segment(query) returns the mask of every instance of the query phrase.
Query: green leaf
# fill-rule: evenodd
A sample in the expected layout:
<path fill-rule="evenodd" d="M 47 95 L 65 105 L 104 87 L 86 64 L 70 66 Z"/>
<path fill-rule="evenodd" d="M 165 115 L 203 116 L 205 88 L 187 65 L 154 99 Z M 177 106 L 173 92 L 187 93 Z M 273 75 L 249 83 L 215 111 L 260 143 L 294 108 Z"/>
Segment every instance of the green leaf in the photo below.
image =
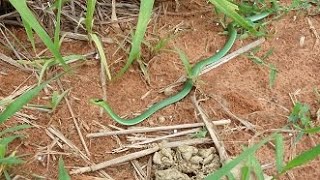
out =
<path fill-rule="evenodd" d="M 103 45 L 99 37 L 95 34 L 90 34 L 91 39 L 92 39 L 95 44 L 95 45 L 98 50 L 98 51 L 100 58 L 102 64 L 105 69 L 107 75 L 109 80 L 111 80 L 111 75 L 107 61 L 103 47 Z"/>
<path fill-rule="evenodd" d="M 49 67 L 53 65 L 55 61 L 55 59 L 50 59 L 46 61 L 45 62 L 43 65 L 39 74 L 38 86 L 40 85 L 47 69 L 49 69 Z"/>
<path fill-rule="evenodd" d="M 284 151 L 284 147 L 283 136 L 279 134 L 278 133 L 275 137 L 275 144 L 276 148 L 275 146 L 276 154 L 276 167 L 278 172 L 281 172 L 283 168 L 283 163 Z"/>
<path fill-rule="evenodd" d="M 87 9 L 85 21 L 86 29 L 88 33 L 88 34 L 92 34 L 92 30 L 94 21 L 94 17 L 93 19 L 96 4 L 96 0 L 88 0 L 87 3 Z"/>
<path fill-rule="evenodd" d="M 139 14 L 138 21 L 135 33 L 133 37 L 131 50 L 130 51 L 128 59 L 125 65 L 120 71 L 116 77 L 117 78 L 123 75 L 128 69 L 133 62 L 140 57 L 141 45 L 142 42 L 147 28 L 148 23 L 151 17 L 154 3 L 154 0 L 141 0 L 140 3 L 140 9 Z"/>
<path fill-rule="evenodd" d="M 0 158 L 4 158 L 6 154 L 7 149 L 7 145 L 0 144 Z"/>
<path fill-rule="evenodd" d="M 293 123 L 298 123 L 299 118 L 301 122 L 304 127 L 305 128 L 306 128 L 310 127 L 311 123 L 310 116 L 310 110 L 308 105 L 297 102 L 295 104 L 291 113 L 289 116 L 289 121 Z"/>
<path fill-rule="evenodd" d="M 270 70 L 269 77 L 269 82 L 270 88 L 273 88 L 275 83 L 276 77 L 276 76 L 278 72 L 274 65 L 270 64 L 269 66 Z"/>
<path fill-rule="evenodd" d="M 15 165 L 24 163 L 24 161 L 14 156 L 8 156 L 10 157 L 0 158 L 0 164 L 11 165 Z"/>
<path fill-rule="evenodd" d="M 49 80 L 44 82 L 38 86 L 25 92 L 25 93 L 21 95 L 8 105 L 4 111 L 0 114 L 0 124 L 4 122 L 12 116 L 21 109 L 22 109 L 24 105 L 25 105 L 30 101 L 38 94 L 40 93 L 40 92 L 47 84 L 63 75 L 65 73 L 62 73 Z"/>
<path fill-rule="evenodd" d="M 152 48 L 152 53 L 155 54 L 157 53 L 166 46 L 173 37 L 174 36 L 169 36 L 164 38 L 163 38 L 158 41 L 156 45 Z"/>
<path fill-rule="evenodd" d="M 316 158 L 320 153 L 320 144 L 318 144 L 318 145 L 307 151 L 302 153 L 293 159 L 289 162 L 287 164 L 283 169 L 281 172 L 281 174 L 285 173 L 287 171 L 299 166 L 303 165 Z"/>
<path fill-rule="evenodd" d="M 243 166 L 241 169 L 241 180 L 249 180 L 250 178 L 250 167 L 248 166 Z"/>
<path fill-rule="evenodd" d="M 261 59 L 265 60 L 266 59 L 271 55 L 273 54 L 274 50 L 274 48 L 269 49 L 266 53 L 265 53 Z"/>
<path fill-rule="evenodd" d="M 20 135 L 13 135 L 15 136 L 11 136 L 5 137 L 0 139 L 0 144 L 6 146 L 8 146 L 9 142 L 10 143 L 17 138 L 23 137 Z"/>
<path fill-rule="evenodd" d="M 58 9 L 57 13 L 56 17 L 57 15 L 56 21 L 54 35 L 54 44 L 56 49 L 60 49 L 60 36 L 61 22 L 61 18 L 62 4 L 62 0 L 57 0 L 57 5 Z"/>
<path fill-rule="evenodd" d="M 311 134 L 319 133 L 320 131 L 320 127 L 314 127 L 316 128 L 304 129 L 303 131 L 304 133 Z"/>
<path fill-rule="evenodd" d="M 269 141 L 274 138 L 275 134 L 272 135 L 264 139 L 258 143 L 249 148 L 248 148 L 244 151 L 237 157 L 228 163 L 226 164 L 221 168 L 213 173 L 209 174 L 205 179 L 206 180 L 220 179 L 224 176 L 226 175 L 235 167 L 240 163 L 245 160 L 250 156 L 251 156 L 260 148 Z"/>
<path fill-rule="evenodd" d="M 180 58 L 180 59 L 182 62 L 187 73 L 188 77 L 192 78 L 191 75 L 191 71 L 192 67 L 189 62 L 189 60 L 186 54 L 185 53 L 185 52 L 178 48 L 175 48 L 177 53 L 178 53 L 178 54 Z"/>
<path fill-rule="evenodd" d="M 7 133 L 10 133 L 22 130 L 28 128 L 32 127 L 31 126 L 26 124 L 21 124 L 23 125 L 19 125 L 12 127 L 8 128 L 0 132 L 0 137 Z"/>
<path fill-rule="evenodd" d="M 8 170 L 4 170 L 3 172 L 6 180 L 11 180 L 10 174 L 6 171 Z"/>
<path fill-rule="evenodd" d="M 256 34 L 257 32 L 254 28 L 253 24 L 251 23 L 235 11 L 239 10 L 237 5 L 236 5 L 232 3 L 227 0 L 209 0 L 211 3 L 215 5 L 215 7 L 227 16 L 233 19 L 236 23 L 253 33 Z"/>
<path fill-rule="evenodd" d="M 259 65 L 262 65 L 266 63 L 260 58 L 254 55 L 249 55 L 248 58 L 250 59 L 255 63 Z"/>
<path fill-rule="evenodd" d="M 59 168 L 58 177 L 59 175 L 58 179 L 61 180 L 69 180 L 71 179 L 66 170 L 64 166 L 64 162 L 61 156 L 59 159 L 58 170 Z"/>
<path fill-rule="evenodd" d="M 52 10 L 58 9 L 59 4 L 58 0 L 55 0 L 54 2 L 50 7 L 51 11 Z M 70 1 L 71 0 L 62 0 L 62 6 L 66 3 Z"/>
<path fill-rule="evenodd" d="M 35 42 L 34 38 L 33 31 L 30 25 L 25 21 L 23 17 L 21 18 L 22 20 L 22 22 L 26 32 L 28 38 L 31 44 L 34 51 L 35 53 L 36 51 Z"/>
<path fill-rule="evenodd" d="M 258 180 L 264 180 L 264 175 L 261 164 L 259 163 L 258 159 L 254 156 L 250 156 L 249 159 L 251 165 L 253 169 L 253 171 L 255 174 Z"/>
<path fill-rule="evenodd" d="M 228 180 L 236 180 L 234 176 L 231 172 L 229 172 L 225 175 L 228 177 Z"/>
<path fill-rule="evenodd" d="M 52 110 L 51 110 L 53 113 L 61 101 L 65 96 L 68 92 L 69 94 L 70 89 L 65 91 L 61 94 L 60 94 L 56 91 L 54 91 L 52 96 L 51 105 Z"/>

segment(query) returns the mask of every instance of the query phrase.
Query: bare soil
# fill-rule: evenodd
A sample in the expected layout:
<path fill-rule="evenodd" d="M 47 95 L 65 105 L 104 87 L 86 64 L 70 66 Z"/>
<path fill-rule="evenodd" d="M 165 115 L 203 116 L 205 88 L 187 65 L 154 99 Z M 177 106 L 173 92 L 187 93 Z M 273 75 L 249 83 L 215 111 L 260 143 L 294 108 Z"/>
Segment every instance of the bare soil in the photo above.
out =
<path fill-rule="evenodd" d="M 268 27 L 269 33 L 258 54 L 262 55 L 270 49 L 274 49 L 273 54 L 265 61 L 274 65 L 278 71 L 274 88 L 269 87 L 269 71 L 266 67 L 257 65 L 244 54 L 202 76 L 197 86 L 196 93 L 207 98 L 202 104 L 211 119 L 221 119 L 228 118 L 232 120 L 231 125 L 220 129 L 220 135 L 230 156 L 235 156 L 241 153 L 243 147 L 255 136 L 250 131 L 231 129 L 239 126 L 239 122 L 224 111 L 220 103 L 227 107 L 234 115 L 247 120 L 258 127 L 257 132 L 281 128 L 288 123 L 288 116 L 293 106 L 290 93 L 299 101 L 309 105 L 314 123 L 320 125 L 316 120 L 316 113 L 319 108 L 319 99 L 314 92 L 315 87 L 320 89 L 320 79 L 318 75 L 320 68 L 320 46 L 314 47 L 316 39 L 309 26 L 307 19 L 308 17 L 320 34 L 320 16 L 308 16 L 304 13 L 297 13 L 293 12 L 273 22 Z M 166 97 L 163 93 L 158 93 L 158 90 L 172 83 L 185 73 L 183 65 L 176 54 L 170 52 L 175 46 L 185 51 L 191 62 L 194 63 L 215 53 L 225 42 L 226 36 L 220 34 L 223 29 L 215 23 L 217 19 L 211 12 L 203 12 L 207 7 L 204 1 L 191 1 L 181 1 L 179 12 L 174 15 L 159 14 L 150 24 L 146 41 L 154 42 L 156 36 L 164 37 L 175 30 L 177 34 L 161 52 L 152 56 L 144 46 L 143 60 L 147 63 L 150 77 L 150 85 L 145 81 L 138 65 L 134 64 L 122 78 L 107 84 L 107 93 L 108 101 L 118 114 L 131 116 L 145 109 L 149 105 Z M 32 115 L 37 120 L 30 120 L 41 127 L 22 131 L 26 138 L 14 142 L 10 147 L 10 151 L 16 151 L 18 155 L 24 155 L 25 164 L 11 169 L 12 173 L 33 179 L 35 174 L 51 179 L 57 179 L 57 159 L 48 161 L 35 156 L 41 147 L 45 147 L 51 144 L 52 140 L 46 135 L 45 128 L 51 126 L 56 127 L 79 148 L 83 150 L 81 143 L 66 104 L 64 100 L 53 114 L 29 110 L 22 110 L 26 114 Z M 85 64 L 78 67 L 71 73 L 62 78 L 62 83 L 65 89 L 72 88 L 68 97 L 84 135 L 100 130 L 94 121 L 105 125 L 109 124 L 118 125 L 105 114 L 100 118 L 98 108 L 88 103 L 90 98 L 102 98 L 102 91 L 100 83 L 100 65 L 98 60 L 90 59 Z M 189 96 L 183 100 L 156 113 L 138 126 L 159 126 L 198 122 L 202 121 L 195 114 L 195 109 Z M 19 86 L 31 85 L 37 82 L 33 76 L 26 81 L 30 74 L 0 61 L 0 98 L 10 95 Z M 85 138 L 91 154 L 90 158 L 96 163 L 115 158 L 124 154 L 109 154 L 113 149 L 118 147 L 116 141 L 110 137 L 89 139 Z M 284 134 L 286 138 L 286 160 L 312 147 L 320 141 L 319 135 L 306 137 L 294 146 L 291 145 L 289 134 Z M 320 161 L 317 159 L 308 164 L 291 171 L 291 175 L 298 179 L 320 179 Z M 127 55 L 121 50 L 113 56 L 119 45 L 115 44 L 105 44 L 105 49 L 113 74 L 122 67 Z M 107 173 L 115 179 L 134 179 L 132 166 L 129 162 L 118 166 L 109 167 L 104 169 Z M 74 42 L 63 43 L 62 49 L 64 54 L 82 54 L 91 52 L 94 48 L 85 42 Z M 266 146 L 256 154 L 262 164 L 274 163 L 274 153 L 272 148 Z M 63 156 L 67 168 L 86 166 L 81 158 L 71 155 Z M 92 179 L 97 173 L 89 173 L 82 175 L 73 175 L 71 179 Z M 247 44 L 253 40 L 247 39 L 236 41 L 233 51 Z M 49 95 L 42 93 L 31 103 L 45 103 L 44 97 Z M 163 2 L 156 5 L 169 5 L 167 11 L 174 12 L 174 2 Z M 6 126 L 22 123 L 13 118 L 5 123 Z M 9 56 L 13 54 L 9 51 L 1 48 L 1 52 Z M 116 33 L 111 28 L 108 37 L 113 38 Z M 53 150 L 59 152 L 69 152 L 54 146 Z M 304 46 L 300 46 L 300 37 L 305 37 Z M 24 38 L 22 29 L 15 32 Z M 274 173 L 274 168 L 266 170 L 267 173 Z M 161 116 L 166 118 L 164 122 L 157 120 Z M 283 175 L 281 179 L 290 179 L 288 175 Z M 58 90 L 58 86 L 52 83 L 53 89 Z M 140 98 L 150 91 L 151 93 L 143 99 Z M 190 16 L 189 12 L 198 12 Z"/>

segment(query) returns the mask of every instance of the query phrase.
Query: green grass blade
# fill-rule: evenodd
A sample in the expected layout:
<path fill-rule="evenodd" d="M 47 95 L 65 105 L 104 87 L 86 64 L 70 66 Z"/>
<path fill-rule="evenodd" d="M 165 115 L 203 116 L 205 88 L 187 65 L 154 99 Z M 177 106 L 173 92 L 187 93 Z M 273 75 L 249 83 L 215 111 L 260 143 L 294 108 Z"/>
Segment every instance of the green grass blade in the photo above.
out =
<path fill-rule="evenodd" d="M 153 48 L 152 46 L 152 53 L 155 54 L 159 53 L 161 49 L 162 49 L 172 40 L 174 36 L 172 35 L 168 36 L 164 38 L 160 39 L 159 40 Z"/>
<path fill-rule="evenodd" d="M 320 131 L 320 127 L 317 127 L 313 128 L 301 130 L 305 133 L 310 134 L 312 134 L 319 133 Z"/>
<path fill-rule="evenodd" d="M 21 124 L 23 125 L 19 125 L 12 127 L 8 128 L 0 132 L 0 137 L 4 135 L 5 134 L 14 132 L 29 128 L 32 126 L 25 124 Z"/>
<path fill-rule="evenodd" d="M 190 77 L 191 75 L 191 71 L 192 67 L 189 62 L 189 60 L 186 54 L 181 49 L 177 48 L 176 47 L 176 52 L 177 52 L 180 58 L 180 59 L 182 62 L 184 66 L 188 76 Z"/>
<path fill-rule="evenodd" d="M 61 18 L 62 4 L 62 0 L 57 0 L 57 8 L 58 6 L 57 11 L 58 9 L 57 13 L 56 17 L 57 15 L 56 21 L 54 35 L 54 44 L 56 49 L 60 49 L 60 42 L 59 37 L 60 39 L 61 22 Z"/>
<path fill-rule="evenodd" d="M 56 0 L 54 2 L 50 7 L 51 11 L 52 10 L 58 9 L 59 4 L 60 3 Z M 70 1 L 71 0 L 62 0 L 62 6 L 66 3 Z"/>
<path fill-rule="evenodd" d="M 20 16 L 24 18 L 25 22 L 29 24 L 31 27 L 38 35 L 43 42 L 51 52 L 54 56 L 63 66 L 67 71 L 68 67 L 64 61 L 63 60 L 62 56 L 59 51 L 56 47 L 52 41 L 50 37 L 44 29 L 39 23 L 32 12 L 31 11 L 28 7 L 26 3 L 26 0 L 9 0 L 10 2 L 17 11 L 19 12 Z"/>
<path fill-rule="evenodd" d="M 250 178 L 250 167 L 248 166 L 243 166 L 241 169 L 241 180 L 249 180 Z"/>
<path fill-rule="evenodd" d="M 144 35 L 146 31 L 148 23 L 151 17 L 154 3 L 154 0 L 141 0 L 140 7 L 140 9 L 138 21 L 135 33 L 133 37 L 131 51 L 130 49 L 129 57 L 125 65 L 120 71 L 117 76 L 118 77 L 122 76 L 128 69 L 133 62 L 140 57 L 141 46 L 142 40 L 143 42 Z"/>
<path fill-rule="evenodd" d="M 272 135 L 264 139 L 260 142 L 256 144 L 249 148 L 248 148 L 244 151 L 237 157 L 228 163 L 226 164 L 221 168 L 213 173 L 208 175 L 205 179 L 206 180 L 220 179 L 224 176 L 226 175 L 235 167 L 240 163 L 248 158 L 248 157 L 253 155 L 256 151 L 273 138 L 274 138 L 274 135 Z"/>
<path fill-rule="evenodd" d="M 275 138 L 275 144 L 276 148 L 275 146 L 276 156 L 276 168 L 278 172 L 281 172 L 283 168 L 283 164 L 284 150 L 284 145 L 283 136 L 279 134 L 277 134 Z"/>
<path fill-rule="evenodd" d="M 298 122 L 299 119 L 302 124 L 304 129 L 305 128 L 309 128 L 311 123 L 310 114 L 310 109 L 308 105 L 297 102 L 295 104 L 291 113 L 289 116 L 289 121 L 295 124 L 299 123 Z"/>
<path fill-rule="evenodd" d="M 40 85 L 47 69 L 53 64 L 55 60 L 54 59 L 50 59 L 50 60 L 45 61 L 44 65 L 43 65 L 39 74 L 38 86 L 39 85 Z"/>
<path fill-rule="evenodd" d="M 25 105 L 39 93 L 47 84 L 63 75 L 65 73 L 63 73 L 56 76 L 49 80 L 44 82 L 38 86 L 30 90 L 29 90 L 17 98 L 7 106 L 5 110 L 0 114 L 0 124 L 2 123 L 12 116 L 18 111 L 23 108 L 24 104 Z"/>
<path fill-rule="evenodd" d="M 283 169 L 281 172 L 281 174 L 289 170 L 299 166 L 303 165 L 319 156 L 320 152 L 320 144 L 318 144 L 318 145 L 311 149 L 307 151 L 302 153 L 289 162 L 287 164 Z"/>
<path fill-rule="evenodd" d="M 269 49 L 266 53 L 265 53 L 261 59 L 265 60 L 266 59 L 271 55 L 274 53 L 274 48 Z"/>
<path fill-rule="evenodd" d="M 270 88 L 273 88 L 275 83 L 276 77 L 278 72 L 274 65 L 270 64 L 269 66 L 270 70 L 269 77 L 269 82 Z"/>
<path fill-rule="evenodd" d="M 27 36 L 31 44 L 34 51 L 35 52 L 36 52 L 35 43 L 33 32 L 32 28 L 31 27 L 24 19 L 25 18 L 21 18 L 22 20 L 23 25 L 25 29 Z"/>
<path fill-rule="evenodd" d="M 101 60 L 101 64 L 102 63 L 104 67 L 109 80 L 111 80 L 111 75 L 107 61 L 103 47 L 102 43 L 99 37 L 95 34 L 90 34 L 91 38 L 93 41 L 95 45 L 98 50 L 99 55 Z"/>
<path fill-rule="evenodd" d="M 7 149 L 7 145 L 0 144 L 0 159 L 5 157 Z"/>
<path fill-rule="evenodd" d="M 209 0 L 211 3 L 215 5 L 215 7 L 227 16 L 234 20 L 235 22 L 246 29 L 255 34 L 257 33 L 252 23 L 251 23 L 235 11 L 238 10 L 238 6 L 232 3 L 227 0 Z"/>
<path fill-rule="evenodd" d="M 96 4 L 96 0 L 88 0 L 87 3 L 87 9 L 85 21 L 86 31 L 87 29 L 88 34 L 92 34 L 92 31 L 94 20 L 93 16 L 94 14 Z"/>
<path fill-rule="evenodd" d="M 0 164 L 11 165 L 15 165 L 19 164 L 24 163 L 24 161 L 14 156 L 8 156 L 10 157 L 1 158 L 0 160 Z"/>
<path fill-rule="evenodd" d="M 9 142 L 10 143 L 17 138 L 21 137 L 21 135 L 13 135 L 15 136 L 11 136 L 5 137 L 0 139 L 0 144 L 4 146 L 8 146 Z"/>
<path fill-rule="evenodd" d="M 8 170 L 4 170 L 3 172 L 6 180 L 11 180 L 10 174 L 6 171 Z"/>
<path fill-rule="evenodd" d="M 250 163 L 252 167 L 253 171 L 255 174 L 257 178 L 257 180 L 264 180 L 264 175 L 261 164 L 260 163 L 256 157 L 254 156 L 251 156 L 250 159 L 249 157 Z"/>
<path fill-rule="evenodd" d="M 60 156 L 58 166 L 59 171 L 58 169 L 58 179 L 61 180 L 69 180 L 71 179 L 66 170 L 64 166 L 64 162 L 62 158 Z"/>
<path fill-rule="evenodd" d="M 52 110 L 50 111 L 54 112 L 57 107 L 60 103 L 62 99 L 66 96 L 67 93 L 69 93 L 70 89 L 69 89 L 65 91 L 60 94 L 56 91 L 54 91 L 52 97 L 51 106 Z"/>
<path fill-rule="evenodd" d="M 229 180 L 236 180 L 234 176 L 231 172 L 228 172 L 226 175 L 228 179 Z"/>

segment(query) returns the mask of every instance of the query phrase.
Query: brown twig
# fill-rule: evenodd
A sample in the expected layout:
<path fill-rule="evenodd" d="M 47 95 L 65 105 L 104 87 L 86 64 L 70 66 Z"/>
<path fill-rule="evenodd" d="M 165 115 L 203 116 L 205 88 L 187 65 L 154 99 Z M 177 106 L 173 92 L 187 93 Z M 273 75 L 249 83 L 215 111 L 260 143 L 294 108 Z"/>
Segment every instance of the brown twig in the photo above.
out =
<path fill-rule="evenodd" d="M 139 162 L 135 159 L 136 160 L 132 160 L 131 163 L 133 166 L 135 170 L 141 179 L 145 179 L 147 175 L 146 174 L 143 170 Z"/>
<path fill-rule="evenodd" d="M 152 157 L 150 157 L 148 161 L 147 167 L 147 171 L 146 180 L 151 180 L 151 176 L 152 164 Z"/>
<path fill-rule="evenodd" d="M 191 98 L 193 103 L 205 125 L 210 135 L 217 150 L 219 154 L 220 158 L 220 161 L 223 165 L 229 159 L 228 155 L 222 142 L 223 141 L 220 141 L 216 131 L 216 128 L 213 123 L 210 122 L 208 117 L 202 108 L 199 104 L 199 100 L 198 102 L 196 99 L 195 93 Z"/>
<path fill-rule="evenodd" d="M 176 133 L 167 135 L 154 138 L 145 140 L 145 141 L 138 142 L 133 144 L 125 145 L 122 147 L 127 148 L 137 148 L 141 147 L 141 145 L 152 143 L 158 141 L 165 140 L 173 137 L 177 137 L 189 134 L 195 133 L 201 130 L 201 128 L 194 128 L 196 129 L 192 129 L 184 131 L 183 131 Z"/>
<path fill-rule="evenodd" d="M 235 51 L 225 56 L 218 61 L 209 65 L 204 68 L 200 74 L 201 75 L 202 75 L 221 65 L 242 54 L 249 51 L 254 48 L 260 45 L 265 42 L 265 38 L 261 38 L 257 40 L 243 47 L 242 47 Z"/>
<path fill-rule="evenodd" d="M 119 135 L 130 134 L 139 133 L 143 133 L 159 131 L 165 131 L 177 129 L 181 129 L 194 128 L 204 126 L 204 123 L 196 123 L 192 124 L 186 124 L 169 126 L 153 127 L 142 127 L 124 130 L 114 131 L 109 131 L 94 133 L 87 134 L 86 138 L 87 137 L 89 138 L 106 136 Z M 212 122 L 217 126 L 220 125 L 225 125 L 230 123 L 230 120 L 220 120 Z"/>

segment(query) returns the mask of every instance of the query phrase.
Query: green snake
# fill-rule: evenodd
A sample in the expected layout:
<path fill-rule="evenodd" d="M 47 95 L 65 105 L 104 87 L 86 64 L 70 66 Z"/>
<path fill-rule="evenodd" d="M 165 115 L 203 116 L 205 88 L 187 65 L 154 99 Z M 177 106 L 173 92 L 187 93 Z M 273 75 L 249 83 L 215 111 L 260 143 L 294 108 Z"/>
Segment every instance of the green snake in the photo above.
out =
<path fill-rule="evenodd" d="M 102 107 L 110 116 L 114 120 L 120 124 L 129 126 L 137 124 L 143 121 L 159 110 L 163 108 L 179 101 L 188 95 L 192 89 L 194 85 L 194 81 L 193 81 L 192 77 L 198 77 L 201 71 L 207 66 L 215 62 L 219 61 L 222 57 L 226 55 L 227 53 L 232 47 L 235 42 L 237 37 L 237 33 L 234 27 L 234 23 L 230 23 L 228 26 L 228 34 L 229 38 L 222 49 L 214 55 L 195 64 L 192 68 L 188 78 L 185 83 L 181 91 L 174 95 L 169 97 L 168 98 L 154 104 L 149 108 L 141 114 L 133 118 L 129 119 L 121 118 L 113 111 L 108 103 L 100 99 L 91 99 L 90 102 L 95 105 Z M 247 18 L 249 21 L 254 22 L 266 17 L 270 14 L 266 12 L 261 14 L 252 16 Z"/>

